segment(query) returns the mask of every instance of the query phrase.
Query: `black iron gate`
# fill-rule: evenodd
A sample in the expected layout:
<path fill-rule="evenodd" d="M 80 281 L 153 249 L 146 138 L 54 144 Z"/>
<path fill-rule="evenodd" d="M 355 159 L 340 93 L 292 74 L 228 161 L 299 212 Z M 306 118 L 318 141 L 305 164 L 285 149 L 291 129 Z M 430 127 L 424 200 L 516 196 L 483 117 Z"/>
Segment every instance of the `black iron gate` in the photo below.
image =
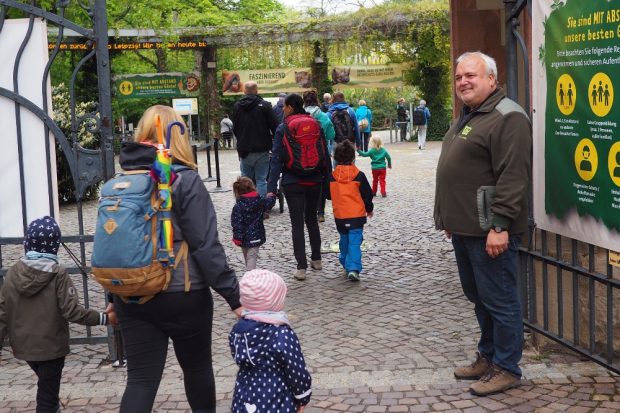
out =
<path fill-rule="evenodd" d="M 52 175 L 56 168 L 51 157 L 50 136 L 54 137 L 61 153 L 66 159 L 75 190 L 76 205 L 69 208 L 70 217 L 63 211 L 63 221 L 69 220 L 72 233 L 63 228 L 62 242 L 68 250 L 64 254 L 63 263 L 76 280 L 81 280 L 83 301 L 87 307 L 92 297 L 92 290 L 89 286 L 87 272 L 87 245 L 92 242 L 92 236 L 85 232 L 83 198 L 88 189 L 114 173 L 113 139 L 111 121 L 110 69 L 108 51 L 108 39 L 105 0 L 91 0 L 86 3 L 78 1 L 73 3 L 69 0 L 58 0 L 56 4 L 56 14 L 37 8 L 33 0 L 27 3 L 10 0 L 0 0 L 0 33 L 10 17 L 17 16 L 28 21 L 28 28 L 23 38 L 10 40 L 20 44 L 12 70 L 12 87 L 0 87 L 0 100 L 8 100 L 15 106 L 15 125 L 19 158 L 20 194 L 11 194 L 22 206 L 22 226 L 25 232 L 30 217 L 26 216 L 27 202 L 24 172 L 29 167 L 46 174 L 49 188 L 56 177 Z M 87 48 L 83 51 L 79 61 L 71 68 L 72 72 L 68 87 L 70 114 L 70 132 L 67 136 L 49 114 L 53 108 L 48 108 L 50 75 L 53 66 L 62 50 L 64 34 L 68 30 L 78 33 L 86 39 Z M 54 47 L 49 49 L 49 60 L 41 78 L 35 79 L 28 77 L 28 82 L 36 82 L 41 85 L 42 105 L 38 105 L 20 94 L 20 71 L 29 71 L 22 61 L 24 51 L 32 40 L 32 27 L 40 20 L 44 21 L 53 34 Z M 43 124 L 40 144 L 45 145 L 47 165 L 29 165 L 25 163 L 22 131 L 24 110 L 33 115 Z M 86 70 L 87 64 L 95 68 L 98 82 L 98 98 L 91 113 L 80 114 L 75 110 L 80 100 L 76 95 L 76 78 Z M 18 256 L 23 255 L 22 238 L 5 238 L 0 238 L 0 283 L 8 268 Z M 83 27 L 67 19 L 65 14 L 68 7 L 80 7 L 90 21 L 91 27 Z M 71 342 L 91 343 L 108 341 L 108 334 L 94 335 L 88 326 L 83 333 L 75 334 Z M 79 131 L 85 128 L 97 137 L 99 142 L 99 149 L 85 149 L 80 144 Z M 55 195 L 51 190 L 48 196 L 49 210 L 54 214 Z"/>
<path fill-rule="evenodd" d="M 521 293 L 525 325 L 531 330 L 567 347 L 615 372 L 620 374 L 620 269 L 609 264 L 610 251 L 602 248 L 535 228 L 532 212 L 530 208 L 530 228 L 527 247 L 521 248 Z M 523 15 L 525 20 L 531 21 L 531 0 L 504 0 L 506 15 L 507 89 L 508 96 L 517 100 L 519 81 L 523 82 L 525 93 L 524 99 L 526 110 L 530 114 L 530 86 L 528 49 L 518 29 Z M 523 76 L 519 77 L 519 51 L 522 58 Z"/>

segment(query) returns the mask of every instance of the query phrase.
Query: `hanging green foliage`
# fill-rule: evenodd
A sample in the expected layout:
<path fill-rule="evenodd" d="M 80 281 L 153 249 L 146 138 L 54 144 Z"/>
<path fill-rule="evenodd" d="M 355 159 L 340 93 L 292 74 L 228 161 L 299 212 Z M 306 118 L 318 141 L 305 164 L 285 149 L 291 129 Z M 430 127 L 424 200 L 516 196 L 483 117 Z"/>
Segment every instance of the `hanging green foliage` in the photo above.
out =
<path fill-rule="evenodd" d="M 420 90 L 420 98 L 425 99 L 433 117 L 429 123 L 427 135 L 429 139 L 441 139 L 449 128 L 451 115 L 450 45 L 448 35 L 439 27 L 449 25 L 449 19 L 448 14 L 433 10 L 434 20 L 440 24 L 427 24 L 419 25 L 411 30 L 410 37 L 411 43 L 416 46 L 413 53 L 414 61 L 413 69 L 410 73 L 410 81 L 418 86 Z"/>

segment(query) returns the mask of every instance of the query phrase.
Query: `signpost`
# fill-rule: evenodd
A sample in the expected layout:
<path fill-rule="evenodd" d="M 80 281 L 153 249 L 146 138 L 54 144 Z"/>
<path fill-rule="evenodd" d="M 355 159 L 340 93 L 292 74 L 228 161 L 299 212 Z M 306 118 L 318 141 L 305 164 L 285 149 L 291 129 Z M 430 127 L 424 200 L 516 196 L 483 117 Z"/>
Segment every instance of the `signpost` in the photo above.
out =
<path fill-rule="evenodd" d="M 192 125 L 192 115 L 198 115 L 198 98 L 177 98 L 172 100 L 172 106 L 174 110 L 178 113 L 183 116 L 188 116 L 188 124 L 190 140 L 193 136 Z M 200 136 L 200 120 L 198 116 L 198 133 Z"/>

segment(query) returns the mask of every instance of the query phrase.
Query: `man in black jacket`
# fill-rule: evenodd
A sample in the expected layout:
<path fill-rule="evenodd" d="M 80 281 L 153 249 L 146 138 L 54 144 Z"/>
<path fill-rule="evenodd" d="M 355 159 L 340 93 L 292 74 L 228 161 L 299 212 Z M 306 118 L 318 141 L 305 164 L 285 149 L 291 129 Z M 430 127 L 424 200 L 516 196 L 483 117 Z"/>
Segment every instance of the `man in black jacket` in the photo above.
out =
<path fill-rule="evenodd" d="M 234 134 L 237 138 L 237 149 L 240 160 L 240 168 L 242 176 L 246 176 L 255 181 L 259 195 L 265 196 L 269 169 L 270 153 L 272 146 L 272 138 L 279 123 L 270 103 L 262 99 L 258 94 L 258 88 L 256 82 L 246 82 L 244 86 L 245 95 L 234 105 L 233 114 Z"/>
<path fill-rule="evenodd" d="M 457 379 L 476 380 L 469 388 L 474 395 L 484 396 L 500 392 L 520 385 L 522 372 L 518 364 L 522 356 L 523 344 L 523 325 L 519 292 L 519 248 L 521 236 L 528 230 L 528 192 L 530 183 L 532 135 L 529 117 L 517 103 L 509 99 L 498 85 L 495 59 L 480 52 L 468 52 L 456 60 L 455 79 L 455 93 L 463 105 L 461 115 L 445 135 L 436 173 L 436 192 L 434 216 L 437 229 L 443 230 L 452 241 L 462 287 L 466 297 L 472 302 L 480 330 L 476 360 L 470 365 L 456 368 L 454 374 Z"/>

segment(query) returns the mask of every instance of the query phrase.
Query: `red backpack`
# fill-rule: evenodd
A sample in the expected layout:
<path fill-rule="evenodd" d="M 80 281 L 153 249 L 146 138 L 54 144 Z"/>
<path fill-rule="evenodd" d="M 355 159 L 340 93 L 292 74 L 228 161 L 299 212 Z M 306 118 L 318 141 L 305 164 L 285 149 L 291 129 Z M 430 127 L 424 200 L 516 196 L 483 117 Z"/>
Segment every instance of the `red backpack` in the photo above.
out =
<path fill-rule="evenodd" d="M 321 132 L 321 127 L 317 121 L 309 114 L 305 115 L 301 114 L 287 117 L 284 122 L 284 133 L 282 142 L 284 150 L 283 155 L 284 164 L 287 169 L 297 175 L 305 176 L 312 175 L 322 170 L 326 157 L 326 153 L 325 144 Z"/>

